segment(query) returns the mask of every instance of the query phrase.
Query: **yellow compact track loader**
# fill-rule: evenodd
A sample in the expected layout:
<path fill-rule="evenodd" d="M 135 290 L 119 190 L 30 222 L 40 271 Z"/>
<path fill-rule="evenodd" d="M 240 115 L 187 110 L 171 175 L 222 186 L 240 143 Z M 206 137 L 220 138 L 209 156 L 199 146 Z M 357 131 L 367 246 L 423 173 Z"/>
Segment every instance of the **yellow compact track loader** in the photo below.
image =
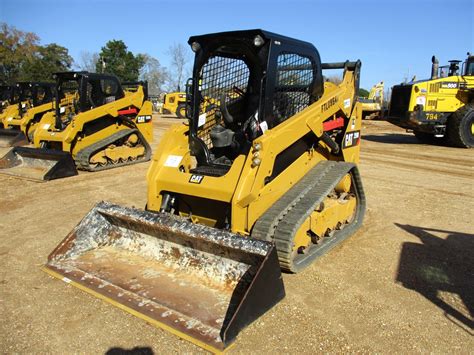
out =
<path fill-rule="evenodd" d="M 161 108 L 161 114 L 175 114 L 179 118 L 185 118 L 186 112 L 186 93 L 182 92 L 171 92 L 173 93 L 168 93 L 163 96 L 163 104 Z"/>
<path fill-rule="evenodd" d="M 42 181 L 77 175 L 76 167 L 83 170 L 94 171 L 102 170 L 149 160 L 151 156 L 151 149 L 149 144 L 152 140 L 152 105 L 147 99 L 147 91 L 145 83 L 134 92 L 124 92 L 117 78 L 113 75 L 82 72 L 55 73 L 57 80 L 56 87 L 55 110 L 44 114 L 35 130 L 33 143 L 36 148 L 18 147 L 14 148 L 0 160 L 0 173 Z M 61 102 L 71 90 L 77 92 L 77 100 L 73 99 L 73 105 L 61 106 Z"/>
<path fill-rule="evenodd" d="M 189 125 L 177 124 L 166 133 L 155 153 L 147 175 L 148 189 L 147 211 L 121 207 L 105 202 L 99 203 L 57 247 L 49 256 L 45 271 L 211 351 L 220 351 L 233 342 L 240 330 L 266 312 L 285 296 L 280 270 L 297 273 L 360 228 L 365 211 L 365 198 L 357 166 L 360 147 L 361 109 L 356 100 L 361 62 L 322 63 L 315 47 L 309 43 L 260 30 L 248 30 L 190 37 L 189 42 L 195 54 L 193 78 L 188 81 Z M 344 69 L 343 82 L 338 85 L 323 81 L 322 69 Z M 202 108 L 211 99 L 219 104 L 208 110 Z"/>
<path fill-rule="evenodd" d="M 431 78 L 427 80 L 422 80 L 405 84 L 396 85 L 392 89 L 389 111 L 387 121 L 413 132 L 416 137 L 423 143 L 430 143 L 443 142 L 455 147 L 470 148 L 474 147 L 474 56 L 469 54 L 466 60 L 460 68 L 460 60 L 451 60 L 448 66 L 439 67 L 439 63 L 435 56 L 432 57 L 432 65 Z"/>
<path fill-rule="evenodd" d="M 361 104 L 362 110 L 362 119 L 366 119 L 370 120 L 375 119 L 379 119 L 383 117 L 384 92 L 384 85 L 383 81 L 378 83 L 372 87 L 369 93 L 368 98 L 363 98 L 359 97 L 358 100 Z"/>
<path fill-rule="evenodd" d="M 18 91 L 18 102 L 14 103 L 13 109 L 7 109 L 8 113 L 4 115 L 3 122 L 3 129 L 0 129 L 0 147 L 9 147 L 26 145 L 32 140 L 34 131 L 37 124 L 45 113 L 53 109 L 54 83 L 30 82 L 22 82 L 15 85 Z"/>
<path fill-rule="evenodd" d="M 1 93 L 2 97 L 0 115 L 0 128 L 4 128 L 4 121 L 6 117 L 10 117 L 14 114 L 16 115 L 18 111 L 20 96 L 20 88 L 18 84 L 13 85 L 9 86 L 6 85 L 1 87 L 2 91 Z"/>

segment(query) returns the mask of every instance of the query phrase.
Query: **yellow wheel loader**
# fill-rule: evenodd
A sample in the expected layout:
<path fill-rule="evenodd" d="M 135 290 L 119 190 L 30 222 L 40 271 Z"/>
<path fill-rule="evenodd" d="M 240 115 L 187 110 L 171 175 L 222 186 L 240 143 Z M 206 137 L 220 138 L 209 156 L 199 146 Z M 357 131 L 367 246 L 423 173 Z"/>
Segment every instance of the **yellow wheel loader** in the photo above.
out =
<path fill-rule="evenodd" d="M 362 119 L 372 120 L 373 119 L 379 119 L 383 117 L 383 113 L 384 107 L 383 109 L 384 99 L 384 85 L 383 80 L 372 87 L 367 98 L 358 97 L 358 101 L 361 103 L 362 111 Z"/>
<path fill-rule="evenodd" d="M 9 147 L 26 145 L 32 141 L 33 136 L 36 126 L 44 114 L 53 109 L 54 83 L 31 82 L 26 83 L 18 83 L 17 86 L 19 90 L 19 98 L 15 112 L 10 112 L 11 115 L 3 120 L 4 129 L 0 130 L 0 147 Z"/>
<path fill-rule="evenodd" d="M 434 55 L 432 59 L 432 65 L 431 78 L 427 80 L 422 80 L 405 84 L 396 85 L 392 89 L 389 111 L 387 121 L 413 132 L 416 137 L 423 143 L 429 143 L 444 142 L 455 147 L 470 148 L 474 147 L 474 56 L 469 54 L 466 60 L 460 68 L 460 60 L 451 60 L 448 66 L 439 66 L 439 62 Z"/>
<path fill-rule="evenodd" d="M 261 30 L 247 30 L 190 37 L 189 42 L 195 54 L 193 78 L 188 81 L 189 125 L 177 124 L 171 128 L 160 142 L 147 175 L 148 189 L 147 211 L 121 207 L 105 202 L 99 203 L 57 247 L 49 257 L 44 271 L 211 351 L 221 351 L 234 341 L 239 331 L 279 302 L 285 294 L 280 270 L 297 273 L 351 235 L 360 227 L 365 211 L 365 199 L 357 164 L 359 160 L 361 119 L 360 105 L 356 102 L 361 62 L 321 63 L 319 53 L 312 44 Z M 324 83 L 322 72 L 326 69 L 345 69 L 342 84 Z M 207 111 L 202 109 L 210 98 L 219 103 Z"/>
<path fill-rule="evenodd" d="M 151 149 L 149 144 L 152 140 L 152 107 L 146 96 L 146 85 L 140 85 L 135 92 L 124 92 L 117 78 L 113 75 L 82 72 L 55 73 L 57 81 L 56 85 L 55 110 L 44 114 L 35 130 L 33 143 L 36 148 L 16 147 L 0 160 L 0 173 L 42 181 L 77 175 L 76 167 L 83 170 L 94 171 L 102 170 L 149 160 L 151 156 Z M 61 102 L 73 91 L 77 92 L 77 100 L 74 99 L 72 105 L 61 106 Z"/>
<path fill-rule="evenodd" d="M 182 92 L 172 92 L 164 95 L 163 98 L 163 104 L 161 110 L 161 114 L 175 114 L 179 118 L 185 118 L 186 112 L 186 93 Z"/>

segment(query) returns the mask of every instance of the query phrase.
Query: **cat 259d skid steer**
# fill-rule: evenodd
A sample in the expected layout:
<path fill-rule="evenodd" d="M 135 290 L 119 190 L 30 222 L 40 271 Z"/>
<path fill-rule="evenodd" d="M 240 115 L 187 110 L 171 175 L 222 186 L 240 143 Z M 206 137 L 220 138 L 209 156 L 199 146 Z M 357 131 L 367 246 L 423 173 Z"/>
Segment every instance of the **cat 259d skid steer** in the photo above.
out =
<path fill-rule="evenodd" d="M 189 125 L 177 124 L 168 131 L 160 142 L 147 175 L 148 187 L 147 211 L 122 207 L 105 202 L 98 203 L 50 255 L 45 271 L 211 351 L 222 350 L 234 340 L 241 329 L 263 314 L 285 296 L 280 270 L 298 272 L 356 231 L 361 224 L 365 210 L 365 199 L 357 167 L 360 145 L 361 113 L 356 97 L 361 62 L 322 63 L 315 47 L 309 43 L 260 30 L 248 30 L 190 37 L 189 42 L 195 54 L 193 77 L 188 83 Z M 323 81 L 322 69 L 344 69 L 343 81 L 338 85 Z"/>
<path fill-rule="evenodd" d="M 76 167 L 83 170 L 93 171 L 102 170 L 149 160 L 152 151 L 148 143 L 152 141 L 152 104 L 147 99 L 147 85 L 143 82 L 134 92 L 124 91 L 118 80 L 114 75 L 83 72 L 65 72 L 55 74 L 57 80 L 54 110 L 43 115 L 35 130 L 33 141 L 35 148 L 17 147 L 12 150 L 0 160 L 0 173 L 12 175 L 41 181 L 77 175 Z M 67 94 L 72 95 L 74 101 L 61 106 Z"/>
<path fill-rule="evenodd" d="M 20 82 L 15 84 L 14 89 L 14 96 L 11 105 L 7 106 L 4 113 L 0 115 L 0 120 L 4 129 L 0 129 L 0 147 L 7 147 L 20 146 L 28 144 L 28 135 L 31 138 L 34 131 L 35 125 L 45 113 L 53 109 L 53 98 L 54 84 L 42 82 Z M 21 126 L 24 125 L 25 129 L 23 131 Z"/>

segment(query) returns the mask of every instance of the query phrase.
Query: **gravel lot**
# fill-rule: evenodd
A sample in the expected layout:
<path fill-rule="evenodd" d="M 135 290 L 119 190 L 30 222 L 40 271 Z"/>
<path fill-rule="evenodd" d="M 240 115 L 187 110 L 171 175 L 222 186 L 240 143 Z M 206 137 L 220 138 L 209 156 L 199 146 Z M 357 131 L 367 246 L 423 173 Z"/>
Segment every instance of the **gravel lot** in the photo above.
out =
<path fill-rule="evenodd" d="M 472 353 L 474 346 L 473 328 L 474 302 L 474 151 L 438 146 L 422 145 L 410 134 L 385 122 L 367 121 L 364 126 L 360 169 L 368 201 L 368 212 L 361 230 L 341 246 L 335 249 L 298 275 L 284 275 L 287 296 L 283 301 L 241 333 L 230 353 L 276 353 L 353 352 L 404 353 L 421 352 L 444 353 Z M 143 208 L 146 202 L 146 173 L 149 163 L 95 173 L 82 172 L 75 177 L 40 184 L 0 175 L 0 348 L 2 353 L 104 353 L 113 348 L 131 349 L 137 347 L 157 353 L 202 352 L 199 348 L 58 280 L 52 278 L 40 270 L 50 252 L 99 200 Z M 175 119 L 155 116 L 155 143 Z"/>

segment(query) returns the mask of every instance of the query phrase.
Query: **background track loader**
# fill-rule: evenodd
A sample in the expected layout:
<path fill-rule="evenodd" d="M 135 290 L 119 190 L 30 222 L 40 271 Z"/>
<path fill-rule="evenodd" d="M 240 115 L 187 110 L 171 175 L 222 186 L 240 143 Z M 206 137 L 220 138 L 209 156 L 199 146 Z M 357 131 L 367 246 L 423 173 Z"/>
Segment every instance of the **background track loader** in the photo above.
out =
<path fill-rule="evenodd" d="M 133 91 L 124 91 L 116 77 L 112 75 L 83 72 L 55 73 L 57 81 L 56 85 L 55 110 L 43 115 L 35 130 L 33 142 L 35 148 L 15 148 L 0 160 L 0 173 L 23 177 L 36 180 L 47 180 L 76 175 L 76 167 L 83 170 L 94 171 L 102 170 L 149 160 L 151 155 L 149 143 L 152 139 L 152 105 L 147 99 L 147 85 L 143 83 Z M 62 106 L 61 102 L 72 96 L 72 101 Z"/>
<path fill-rule="evenodd" d="M 54 87 L 54 83 L 32 82 L 20 82 L 15 85 L 16 97 L 6 109 L 2 119 L 2 125 L 4 129 L 0 129 L 0 147 L 4 148 L 9 147 L 26 145 L 32 137 L 36 123 L 40 120 L 43 114 L 53 109 L 53 103 L 52 105 Z M 24 125 L 24 130 L 21 129 Z"/>
<path fill-rule="evenodd" d="M 357 166 L 360 145 L 361 111 L 356 99 L 361 62 L 322 63 L 315 47 L 308 43 L 260 30 L 249 30 L 190 37 L 189 43 L 196 54 L 192 79 L 188 83 L 189 125 L 178 124 L 172 127 L 161 140 L 147 175 L 148 189 L 147 211 L 126 208 L 102 202 L 98 204 L 50 255 L 46 267 L 48 272 L 159 326 L 212 351 L 220 351 L 232 343 L 240 330 L 264 313 L 285 296 L 280 271 L 300 272 L 317 258 L 354 233 L 361 224 L 365 210 L 365 198 Z M 344 69 L 342 84 L 323 83 L 322 69 Z M 210 99 L 216 104 L 203 111 Z"/>

